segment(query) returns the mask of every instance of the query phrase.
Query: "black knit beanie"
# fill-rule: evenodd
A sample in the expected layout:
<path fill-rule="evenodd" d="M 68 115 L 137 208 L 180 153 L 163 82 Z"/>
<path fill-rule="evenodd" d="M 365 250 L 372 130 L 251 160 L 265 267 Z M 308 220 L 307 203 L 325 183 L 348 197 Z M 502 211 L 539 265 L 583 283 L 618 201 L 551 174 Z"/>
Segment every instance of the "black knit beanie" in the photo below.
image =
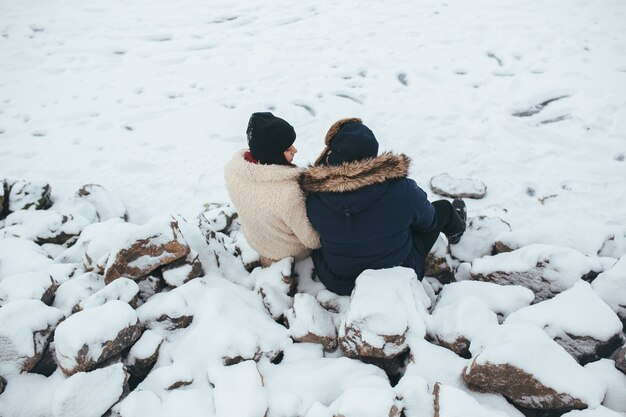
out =
<path fill-rule="evenodd" d="M 329 141 L 327 163 L 331 165 L 340 165 L 343 163 L 356 161 L 368 158 L 376 157 L 378 153 L 379 145 L 372 131 L 361 122 L 350 122 L 342 125 L 339 130 Z"/>
<path fill-rule="evenodd" d="M 281 118 L 275 116 L 269 112 L 258 112 L 252 114 L 248 124 L 247 131 L 248 145 L 253 158 L 263 163 L 270 164 L 287 164 L 288 162 L 284 156 L 284 152 L 291 147 L 297 137 L 294 128 L 287 122 Z"/>

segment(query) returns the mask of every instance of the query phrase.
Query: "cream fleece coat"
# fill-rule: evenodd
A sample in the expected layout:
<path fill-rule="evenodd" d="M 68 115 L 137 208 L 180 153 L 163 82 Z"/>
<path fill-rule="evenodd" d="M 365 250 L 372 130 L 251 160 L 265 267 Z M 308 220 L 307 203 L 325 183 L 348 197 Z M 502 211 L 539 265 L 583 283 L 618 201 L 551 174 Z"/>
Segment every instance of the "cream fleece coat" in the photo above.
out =
<path fill-rule="evenodd" d="M 226 166 L 225 181 L 230 198 L 238 212 L 244 235 L 251 246 L 262 256 L 275 260 L 290 256 L 299 259 L 309 256 L 310 249 L 320 248 L 319 236 L 310 223 L 307 216 L 304 195 L 297 181 L 302 171 L 294 166 L 256 164 L 246 161 L 244 157 L 246 150 L 239 150 Z"/>

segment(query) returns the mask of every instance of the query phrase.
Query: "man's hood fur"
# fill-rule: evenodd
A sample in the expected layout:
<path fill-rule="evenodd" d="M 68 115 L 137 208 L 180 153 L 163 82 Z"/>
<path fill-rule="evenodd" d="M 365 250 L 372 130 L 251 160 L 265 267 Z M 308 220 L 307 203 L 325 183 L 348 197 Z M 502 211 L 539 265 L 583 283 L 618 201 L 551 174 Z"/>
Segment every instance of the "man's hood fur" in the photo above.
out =
<path fill-rule="evenodd" d="M 326 192 L 340 193 L 354 191 L 367 186 L 382 183 L 392 179 L 408 177 L 410 158 L 404 154 L 394 154 L 390 152 L 386 152 L 374 158 L 370 158 L 358 161 L 344 163 L 336 166 L 330 165 L 321 165 L 309 166 L 302 174 L 300 178 L 300 184 L 304 191 L 317 193 Z"/>

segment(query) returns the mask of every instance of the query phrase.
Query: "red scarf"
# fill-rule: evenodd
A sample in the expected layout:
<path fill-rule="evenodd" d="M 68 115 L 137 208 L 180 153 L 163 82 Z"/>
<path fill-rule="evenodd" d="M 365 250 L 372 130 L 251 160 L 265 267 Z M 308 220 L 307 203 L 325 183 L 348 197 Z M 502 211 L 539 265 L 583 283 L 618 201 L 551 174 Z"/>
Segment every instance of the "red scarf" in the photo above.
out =
<path fill-rule="evenodd" d="M 259 162 L 259 161 L 255 159 L 252 155 L 250 151 L 246 151 L 244 154 L 244 159 L 249 162 L 251 163 L 258 164 Z"/>

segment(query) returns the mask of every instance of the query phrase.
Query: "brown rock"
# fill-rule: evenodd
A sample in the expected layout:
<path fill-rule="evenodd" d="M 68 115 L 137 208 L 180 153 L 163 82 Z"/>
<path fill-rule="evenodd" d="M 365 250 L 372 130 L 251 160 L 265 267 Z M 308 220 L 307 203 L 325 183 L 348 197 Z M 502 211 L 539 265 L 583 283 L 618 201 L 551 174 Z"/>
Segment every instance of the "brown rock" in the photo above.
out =
<path fill-rule="evenodd" d="M 385 342 L 382 348 L 372 346 L 363 340 L 361 332 L 358 328 L 350 327 L 346 327 L 345 334 L 339 341 L 341 349 L 347 356 L 354 358 L 364 357 L 377 358 L 387 358 L 389 359 L 406 352 L 408 348 L 406 345 L 407 328 L 402 334 L 396 335 L 381 335 Z"/>
<path fill-rule="evenodd" d="M 10 185 L 10 188 L 8 202 L 8 211 L 13 212 L 20 210 L 47 209 L 52 205 L 51 194 L 51 189 L 49 184 L 37 184 L 19 180 Z"/>
<path fill-rule="evenodd" d="M 518 248 L 514 248 L 500 241 L 496 241 L 494 244 L 493 254 L 494 254 L 510 252 Z"/>
<path fill-rule="evenodd" d="M 509 364 L 476 364 L 475 359 L 462 374 L 463 378 L 470 388 L 482 391 L 501 393 L 516 404 L 522 407 L 545 409 L 560 409 L 567 410 L 588 408 L 586 404 L 581 400 L 566 393 L 560 393 L 542 384 L 530 374 L 523 370 Z"/>
<path fill-rule="evenodd" d="M 159 350 L 164 339 L 148 329 L 131 349 L 124 361 L 129 373 L 134 377 L 139 378 L 144 378 L 149 372 L 158 359 Z M 141 357 L 135 352 L 135 347 L 141 347 Z M 150 352 L 146 355 L 144 352 Z"/>
<path fill-rule="evenodd" d="M 598 340 L 589 336 L 580 336 L 566 333 L 553 339 L 560 345 L 581 364 L 586 364 L 600 359 L 615 351 L 622 341 L 621 337 L 618 333 L 608 340 Z"/>
<path fill-rule="evenodd" d="M 176 221 L 171 221 L 169 225 L 169 230 L 163 230 L 166 228 L 160 228 L 157 235 L 148 235 L 144 238 L 137 240 L 128 246 L 121 248 L 114 248 L 111 253 L 114 260 L 109 262 L 105 271 L 105 282 L 107 284 L 116 279 L 123 276 L 133 279 L 137 279 L 146 276 L 152 271 L 160 266 L 165 265 L 188 255 L 190 251 L 189 247 L 183 239 Z M 148 227 L 144 230 L 149 233 L 155 233 L 153 228 Z M 141 264 L 137 265 L 132 264 L 141 258 L 142 260 Z M 168 241 L 164 244 L 158 242 L 164 240 Z"/>
<path fill-rule="evenodd" d="M 135 324 L 122 329 L 113 340 L 106 341 L 102 346 L 101 354 L 95 359 L 91 357 L 88 345 L 83 345 L 75 358 L 77 365 L 68 369 L 64 368 L 59 362 L 59 365 L 65 375 L 70 376 L 78 372 L 88 371 L 94 369 L 100 364 L 119 354 L 138 340 L 141 335 L 141 326 L 138 319 Z"/>
<path fill-rule="evenodd" d="M 435 340 L 438 345 L 445 347 L 451 350 L 461 357 L 468 359 L 471 357 L 471 353 L 469 352 L 469 348 L 471 341 L 464 337 L 465 336 L 461 336 L 451 342 L 446 340 L 440 337 L 436 337 Z"/>

